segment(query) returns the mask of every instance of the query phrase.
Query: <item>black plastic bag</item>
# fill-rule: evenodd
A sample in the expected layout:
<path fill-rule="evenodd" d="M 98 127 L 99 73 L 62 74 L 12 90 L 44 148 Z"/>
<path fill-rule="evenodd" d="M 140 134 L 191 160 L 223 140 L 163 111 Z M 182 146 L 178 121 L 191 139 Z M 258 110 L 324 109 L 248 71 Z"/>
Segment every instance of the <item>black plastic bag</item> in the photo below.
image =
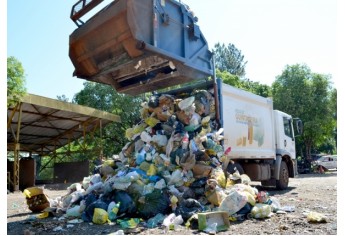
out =
<path fill-rule="evenodd" d="M 151 218 L 159 213 L 166 214 L 168 214 L 170 209 L 170 202 L 168 192 L 156 189 L 153 192 L 140 197 L 137 203 L 138 212 L 141 217 L 145 219 Z"/>
<path fill-rule="evenodd" d="M 108 204 L 104 202 L 100 199 L 99 199 L 94 202 L 93 202 L 87 206 L 85 210 L 82 214 L 82 217 L 83 221 L 87 222 L 91 222 L 93 218 L 94 210 L 96 208 L 100 208 L 106 211 L 107 211 L 108 205 Z"/>
<path fill-rule="evenodd" d="M 204 211 L 204 206 L 196 200 L 191 198 L 185 200 L 183 200 L 180 205 L 176 208 L 175 213 L 177 215 L 181 215 L 184 221 L 186 221 L 194 214 Z"/>

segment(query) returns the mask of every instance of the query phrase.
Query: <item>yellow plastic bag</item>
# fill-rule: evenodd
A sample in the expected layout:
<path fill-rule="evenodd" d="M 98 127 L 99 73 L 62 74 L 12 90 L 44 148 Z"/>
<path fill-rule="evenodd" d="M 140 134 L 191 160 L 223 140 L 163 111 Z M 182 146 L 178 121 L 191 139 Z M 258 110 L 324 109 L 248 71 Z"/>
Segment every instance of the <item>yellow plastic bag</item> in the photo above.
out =
<path fill-rule="evenodd" d="M 248 203 L 250 203 L 250 205 L 255 206 L 256 202 L 255 196 L 254 196 L 248 192 L 247 191 L 243 191 L 243 193 L 247 196 L 248 200 Z"/>
<path fill-rule="evenodd" d="M 49 216 L 49 212 L 44 212 L 42 213 L 37 215 L 36 217 L 39 219 L 47 218 Z"/>
<path fill-rule="evenodd" d="M 308 213 L 307 218 L 308 222 L 313 223 L 327 223 L 328 220 L 326 216 L 320 213 L 316 212 L 312 212 L 314 211 Z"/>
<path fill-rule="evenodd" d="M 211 173 L 211 177 L 217 180 L 218 185 L 222 187 L 222 188 L 226 188 L 227 182 L 227 180 L 224 173 L 223 169 L 220 167 L 218 167 L 214 169 L 212 175 Z"/>
<path fill-rule="evenodd" d="M 153 117 L 149 117 L 145 119 L 145 123 L 151 127 L 153 127 L 159 123 L 160 121 L 157 119 Z"/>
<path fill-rule="evenodd" d="M 99 208 L 95 208 L 94 211 L 93 219 L 93 223 L 98 224 L 103 224 L 107 222 L 108 220 L 108 215 L 107 211 L 103 210 L 105 209 Z"/>
<path fill-rule="evenodd" d="M 147 170 L 147 175 L 150 176 L 156 175 L 157 173 L 157 168 L 154 164 L 150 164 L 149 167 L 148 172 Z"/>

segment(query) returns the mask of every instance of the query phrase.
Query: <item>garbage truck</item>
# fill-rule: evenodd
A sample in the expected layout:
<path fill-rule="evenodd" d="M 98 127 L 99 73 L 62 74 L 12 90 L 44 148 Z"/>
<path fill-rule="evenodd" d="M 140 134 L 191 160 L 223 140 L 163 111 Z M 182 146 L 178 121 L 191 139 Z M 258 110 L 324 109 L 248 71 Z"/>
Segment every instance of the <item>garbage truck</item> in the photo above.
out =
<path fill-rule="evenodd" d="M 212 91 L 214 98 L 215 119 L 218 127 L 222 130 L 223 138 L 221 142 L 224 150 L 228 150 L 226 159 L 222 164 L 227 173 L 232 173 L 237 170 L 241 174 L 247 174 L 252 181 L 260 181 L 263 186 L 274 186 L 278 189 L 284 189 L 288 187 L 289 179 L 297 175 L 297 167 L 295 143 L 295 133 L 302 133 L 302 122 L 288 114 L 273 109 L 273 102 L 271 98 L 265 98 L 223 83 L 215 75 L 214 57 L 208 48 L 208 44 L 197 23 L 198 19 L 190 8 L 180 1 L 170 0 L 115 0 L 100 10 L 85 22 L 80 19 L 103 1 L 101 0 L 80 0 L 72 7 L 71 18 L 78 26 L 70 36 L 69 47 L 69 56 L 75 68 L 74 76 L 87 80 L 110 85 L 118 92 L 133 95 L 151 92 L 177 85 L 181 88 L 167 92 L 174 95 L 182 93 L 186 94 L 199 87 Z M 185 86 L 188 82 L 198 81 L 197 85 Z"/>

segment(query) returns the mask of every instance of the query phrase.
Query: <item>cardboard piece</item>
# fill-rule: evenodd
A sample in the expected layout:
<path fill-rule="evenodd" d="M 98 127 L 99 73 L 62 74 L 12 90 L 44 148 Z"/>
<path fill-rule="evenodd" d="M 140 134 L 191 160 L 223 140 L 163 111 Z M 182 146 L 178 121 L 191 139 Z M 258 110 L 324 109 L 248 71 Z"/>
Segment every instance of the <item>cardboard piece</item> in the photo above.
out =
<path fill-rule="evenodd" d="M 198 228 L 199 230 L 203 230 L 214 223 L 217 223 L 217 232 L 220 231 L 227 231 L 230 226 L 229 216 L 228 212 L 224 211 L 218 211 L 216 212 L 210 212 L 198 213 Z"/>

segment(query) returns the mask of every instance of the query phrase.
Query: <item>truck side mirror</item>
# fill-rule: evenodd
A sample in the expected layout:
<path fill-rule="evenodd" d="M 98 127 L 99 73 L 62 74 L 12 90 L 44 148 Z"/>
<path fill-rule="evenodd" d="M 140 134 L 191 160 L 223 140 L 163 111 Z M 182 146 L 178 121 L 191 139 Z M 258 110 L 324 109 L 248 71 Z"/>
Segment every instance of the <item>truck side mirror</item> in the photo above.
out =
<path fill-rule="evenodd" d="M 297 119 L 296 122 L 296 130 L 298 135 L 302 135 L 303 131 L 303 122 L 299 119 Z"/>

